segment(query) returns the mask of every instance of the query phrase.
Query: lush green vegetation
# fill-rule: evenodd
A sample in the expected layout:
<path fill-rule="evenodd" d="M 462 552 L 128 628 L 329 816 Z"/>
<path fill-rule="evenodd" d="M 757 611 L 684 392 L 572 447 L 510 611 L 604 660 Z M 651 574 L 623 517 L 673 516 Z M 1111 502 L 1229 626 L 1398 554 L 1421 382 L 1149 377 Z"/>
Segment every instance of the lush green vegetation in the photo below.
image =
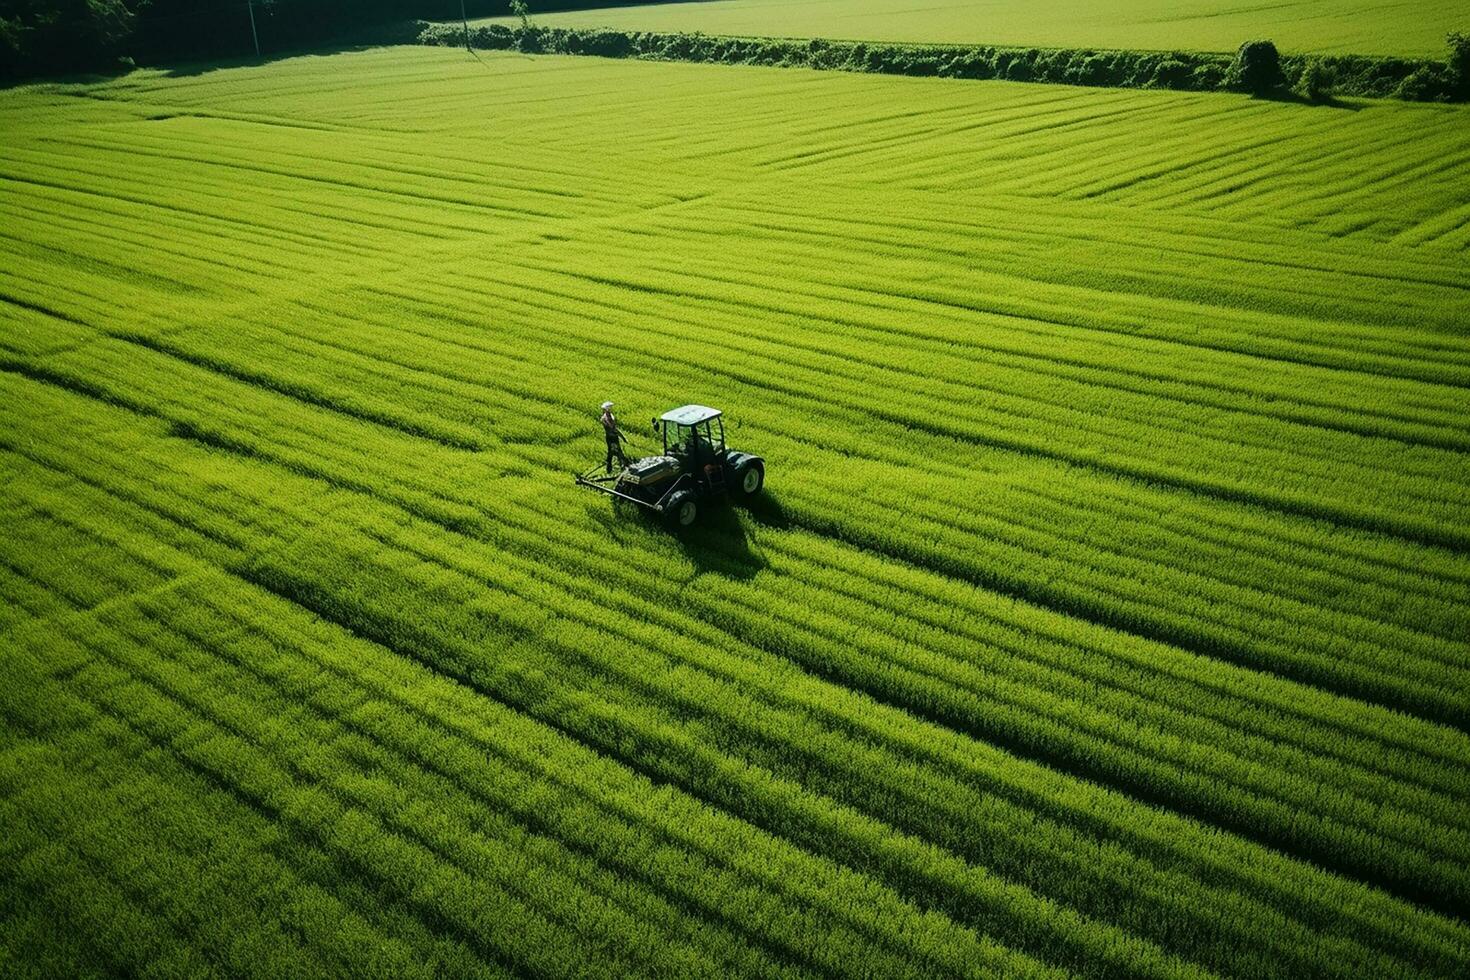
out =
<path fill-rule="evenodd" d="M 1104 48 L 1230 52 L 1249 37 L 1272 38 L 1283 51 L 1298 53 L 1439 56 L 1446 33 L 1466 28 L 1467 9 L 1462 0 L 1423 0 L 1410 5 L 1382 0 L 1306 0 L 1284 4 L 1236 4 L 1215 0 L 939 0 L 910 6 L 885 0 L 704 0 L 538 14 L 536 20 L 546 26 L 612 28 L 630 31 L 691 32 L 760 37 L 767 36 L 898 42 L 959 43 L 1078 48 Z M 509 25 L 513 19 L 503 16 L 492 21 Z"/>
<path fill-rule="evenodd" d="M 1463 976 L 1470 967 L 1470 414 L 1470 194 L 1467 109 L 1381 101 L 1352 112 L 1224 96 L 402 48 L 171 77 L 143 71 L 102 85 L 39 85 L 0 92 L 0 635 L 0 964 L 35 973 L 711 974 L 1209 976 Z M 570 483 L 601 450 L 595 406 L 610 396 L 628 421 L 689 400 L 726 408 L 735 442 L 768 457 L 770 499 L 678 539 Z"/>
<path fill-rule="evenodd" d="M 1201 53 L 884 44 L 767 38 L 736 38 L 696 33 L 665 34 L 604 29 L 548 28 L 529 22 L 511 27 L 498 24 L 470 28 L 463 24 L 425 24 L 416 39 L 423 44 L 481 49 L 743 65 L 774 66 L 976 80 L 997 79 L 1105 87 L 1160 88 L 1184 91 L 1243 91 L 1270 98 L 1299 98 L 1316 103 L 1342 96 L 1449 102 L 1470 99 L 1470 36 L 1455 32 L 1447 36 L 1448 48 L 1445 60 L 1344 56 L 1295 55 L 1282 58 L 1271 41 L 1244 42 L 1234 55 Z"/>
<path fill-rule="evenodd" d="M 463 11 L 475 16 L 505 9 L 504 0 L 347 0 L 59 0 L 8 0 L 0 5 L 0 79 L 126 68 L 133 63 L 198 62 L 216 58 L 254 56 L 258 44 L 262 55 L 276 54 L 329 39 L 366 37 L 380 43 L 411 39 L 418 29 L 398 30 L 392 25 L 418 18 L 458 18 Z"/>

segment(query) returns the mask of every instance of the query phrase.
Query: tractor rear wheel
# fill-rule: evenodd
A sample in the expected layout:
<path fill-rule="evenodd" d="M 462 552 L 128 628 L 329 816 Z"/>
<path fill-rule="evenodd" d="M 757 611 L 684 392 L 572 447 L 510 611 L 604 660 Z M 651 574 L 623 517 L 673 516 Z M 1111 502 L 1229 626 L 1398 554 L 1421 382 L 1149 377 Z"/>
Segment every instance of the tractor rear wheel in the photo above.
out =
<path fill-rule="evenodd" d="M 696 496 L 693 492 L 686 490 L 680 490 L 673 495 L 664 509 L 664 516 L 670 526 L 676 529 L 686 528 L 695 523 L 698 517 L 699 510 Z"/>
<path fill-rule="evenodd" d="M 764 470 L 763 466 L 760 462 L 752 461 L 741 467 L 736 474 L 736 483 L 741 499 L 751 499 L 758 495 L 763 488 Z"/>

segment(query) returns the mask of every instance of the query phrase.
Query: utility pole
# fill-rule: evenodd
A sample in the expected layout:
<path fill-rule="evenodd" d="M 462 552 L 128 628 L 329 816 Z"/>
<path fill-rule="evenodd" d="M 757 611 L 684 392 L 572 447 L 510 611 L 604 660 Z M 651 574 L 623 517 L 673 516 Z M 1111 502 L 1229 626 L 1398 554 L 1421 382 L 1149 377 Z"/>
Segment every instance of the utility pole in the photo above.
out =
<path fill-rule="evenodd" d="M 250 22 L 256 57 L 258 61 L 260 57 L 260 49 L 253 10 L 253 0 L 247 0 L 247 5 L 249 12 Z"/>
<path fill-rule="evenodd" d="M 465 44 L 467 52 L 472 52 L 468 27 L 465 0 L 461 0 L 461 5 L 462 21 L 464 30 Z"/>

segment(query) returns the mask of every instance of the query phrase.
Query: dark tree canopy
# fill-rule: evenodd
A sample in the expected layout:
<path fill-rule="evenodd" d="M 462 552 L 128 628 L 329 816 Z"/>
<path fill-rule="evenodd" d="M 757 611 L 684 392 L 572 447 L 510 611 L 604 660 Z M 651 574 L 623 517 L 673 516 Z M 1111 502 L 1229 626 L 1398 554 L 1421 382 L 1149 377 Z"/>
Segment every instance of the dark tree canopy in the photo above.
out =
<path fill-rule="evenodd" d="M 1281 67 L 1279 54 L 1273 42 L 1266 40 L 1247 41 L 1240 47 L 1232 70 L 1233 80 L 1237 87 L 1256 94 L 1266 94 L 1279 88 L 1285 80 Z"/>
<path fill-rule="evenodd" d="M 1470 31 L 1449 33 L 1446 40 L 1449 46 L 1448 70 L 1458 93 L 1463 97 L 1470 94 Z"/>
<path fill-rule="evenodd" d="M 254 54 L 249 0 L 0 0 L 0 77 L 46 75 L 111 68 L 123 57 L 155 62 L 192 61 Z M 288 50 L 397 21 L 460 19 L 461 0 L 254 0 L 253 8 L 261 49 L 268 53 Z M 466 0 L 464 8 L 471 17 L 509 13 L 508 0 Z"/>
<path fill-rule="evenodd" d="M 0 76 L 36 73 L 56 73 L 91 69 L 116 58 L 134 29 L 137 9 L 147 4 L 145 0 L 0 0 Z"/>

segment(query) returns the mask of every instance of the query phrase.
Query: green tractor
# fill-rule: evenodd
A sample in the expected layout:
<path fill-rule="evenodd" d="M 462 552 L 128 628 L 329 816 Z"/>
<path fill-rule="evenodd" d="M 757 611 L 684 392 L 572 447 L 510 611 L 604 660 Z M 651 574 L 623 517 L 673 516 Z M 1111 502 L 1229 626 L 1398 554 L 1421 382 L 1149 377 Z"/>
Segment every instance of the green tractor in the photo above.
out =
<path fill-rule="evenodd" d="M 764 460 L 759 456 L 727 448 L 721 411 L 698 405 L 688 405 L 667 412 L 652 421 L 654 434 L 661 439 L 662 452 L 632 461 L 615 474 L 598 473 L 598 466 L 576 477 L 577 484 L 630 502 L 658 514 L 675 529 L 694 525 L 702 508 L 716 499 L 751 500 L 761 493 L 764 483 Z"/>

